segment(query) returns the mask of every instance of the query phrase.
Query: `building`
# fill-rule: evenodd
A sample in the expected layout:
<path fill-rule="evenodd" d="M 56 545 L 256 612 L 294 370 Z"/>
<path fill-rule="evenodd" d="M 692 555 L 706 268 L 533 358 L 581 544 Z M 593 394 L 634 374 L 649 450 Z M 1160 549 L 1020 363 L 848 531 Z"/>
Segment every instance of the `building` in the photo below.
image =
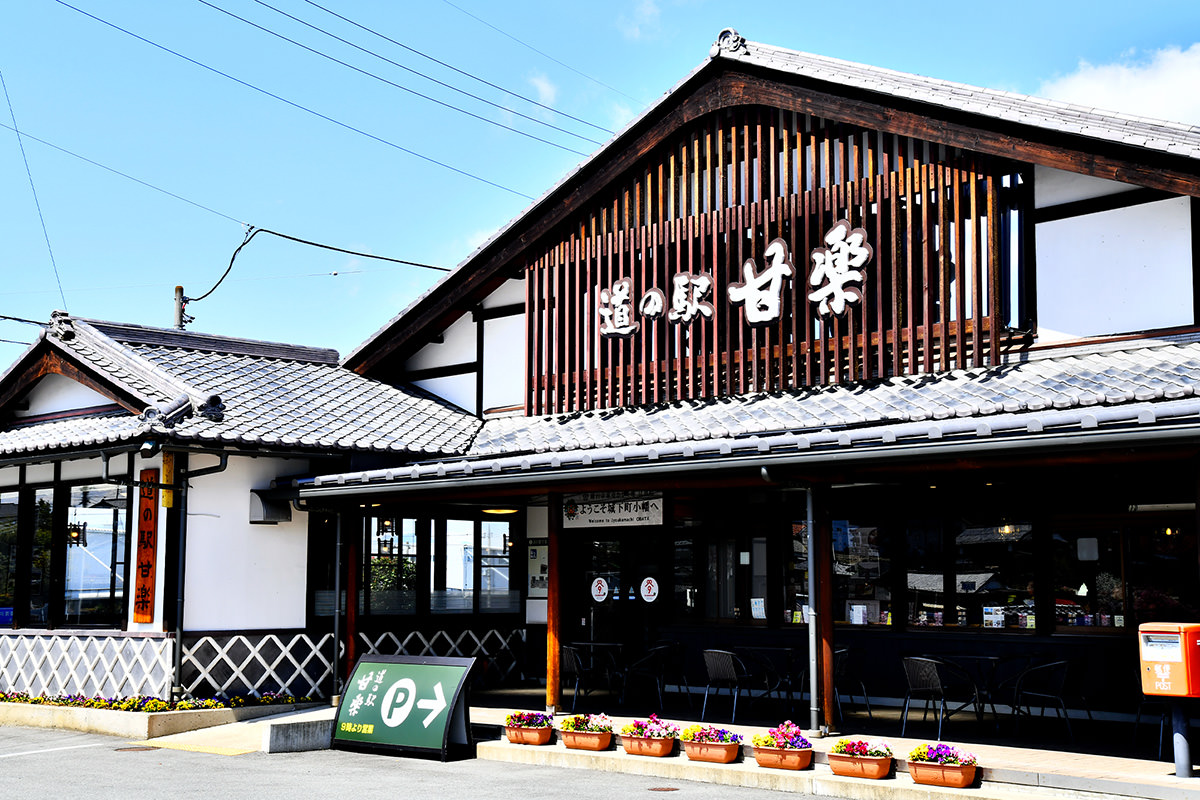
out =
<path fill-rule="evenodd" d="M 509 564 L 514 586 L 523 568 L 530 665 L 540 664 L 541 625 L 546 625 L 548 705 L 556 705 L 560 643 L 613 640 L 636 652 L 662 639 L 680 644 L 695 666 L 701 646 L 775 646 L 815 665 L 828 718 L 835 648 L 872 656 L 871 691 L 903 696 L 902 656 L 921 653 L 1000 654 L 1093 665 L 1072 684 L 1101 706 L 1127 709 L 1137 699 L 1135 626 L 1149 619 L 1196 617 L 1200 333 L 1197 269 L 1200 240 L 1200 130 L 951 83 L 750 42 L 726 29 L 700 67 L 344 360 L 357 373 L 394 385 L 422 387 L 482 419 L 470 447 L 453 455 L 295 481 L 300 500 L 337 514 L 357 550 L 349 574 L 368 583 L 380 526 L 412 530 L 417 576 L 444 557 L 441 525 L 509 509 L 523 557 Z M 372 604 L 349 626 L 366 644 L 382 629 L 426 624 L 440 590 L 437 578 L 419 585 L 412 621 Z"/>
<path fill-rule="evenodd" d="M 1128 711 L 1137 700 L 1135 628 L 1141 621 L 1196 618 L 1200 349 L 1200 130 L 914 76 L 752 42 L 725 30 L 702 65 L 343 361 L 326 352 L 62 318 L 0 382 L 0 523 L 8 544 L 14 631 L 0 638 L 6 681 L 81 658 L 44 655 L 51 648 L 153 648 L 163 674 L 176 640 L 180 690 L 200 693 L 238 681 L 254 689 L 324 690 L 360 652 L 480 656 L 482 681 L 546 676 L 548 705 L 560 704 L 560 644 L 610 642 L 631 655 L 668 640 L 692 685 L 702 684 L 701 647 L 770 648 L 811 671 L 826 720 L 832 715 L 835 650 L 870 656 L 869 691 L 903 696 L 902 656 L 933 653 L 1059 660 L 1092 666 L 1073 683 L 1094 707 Z M 110 555 L 135 541 L 133 489 L 181 487 L 187 470 L 187 512 L 162 511 L 153 621 L 138 622 L 131 565 Z M 111 556 L 106 606 L 99 576 L 65 590 L 74 530 Z M 112 626 L 102 634 L 75 630 L 84 607 Z M 174 481 L 141 472 L 165 468 L 154 448 L 175 453 Z M 251 525 L 245 510 L 271 520 L 292 502 L 291 524 Z M 232 675 L 251 651 L 258 676 Z M 74 485 L 104 486 L 84 501 Z"/>
<path fill-rule="evenodd" d="M 469 443 L 479 421 L 431 397 L 369 380 L 339 366 L 335 351 L 80 319 L 59 312 L 24 355 L 0 377 L 0 613 L 13 630 L 0 632 L 0 673 L 5 691 L 170 696 L 172 691 L 202 696 L 286 689 L 298 695 L 329 692 L 334 654 L 331 598 L 307 593 L 310 574 L 329 568 L 336 554 L 314 549 L 322 522 L 265 492 L 279 478 L 403 455 L 407 458 L 453 453 Z"/>

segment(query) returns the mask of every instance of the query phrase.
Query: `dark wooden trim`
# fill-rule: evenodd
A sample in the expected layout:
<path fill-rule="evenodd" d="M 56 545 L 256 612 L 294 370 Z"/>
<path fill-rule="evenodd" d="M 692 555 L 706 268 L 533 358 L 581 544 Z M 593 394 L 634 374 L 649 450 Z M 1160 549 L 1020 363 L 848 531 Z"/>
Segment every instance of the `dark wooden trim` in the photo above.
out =
<path fill-rule="evenodd" d="M 43 344 L 41 349 L 32 353 L 25 362 L 14 367 L 12 382 L 0 390 L 0 411 L 43 377 L 50 374 L 59 374 L 85 386 L 109 398 L 121 407 L 133 414 L 139 414 L 146 407 L 141 399 L 88 371 L 82 366 L 47 345 Z"/>
<path fill-rule="evenodd" d="M 505 305 L 488 308 L 480 307 L 475 309 L 472 313 L 473 319 L 478 322 L 500 318 L 524 315 L 526 310 L 526 305 L 523 303 L 514 303 Z"/>
<path fill-rule="evenodd" d="M 482 361 L 473 361 L 409 371 L 405 372 L 403 377 L 405 381 L 412 381 L 427 380 L 469 374 L 476 372 L 482 372 Z"/>
<path fill-rule="evenodd" d="M 474 326 L 476 335 L 476 361 L 478 368 L 476 373 L 475 400 L 474 414 L 481 416 L 484 408 L 484 385 L 486 365 L 484 354 L 485 346 L 484 323 L 482 319 L 476 318 Z"/>
<path fill-rule="evenodd" d="M 1038 224 L 1140 205 L 1182 196 L 1176 193 L 1152 189 L 1136 188 L 1131 190 L 1114 194 L 1074 201 L 1033 209 L 1032 216 L 1033 222 Z"/>
<path fill-rule="evenodd" d="M 122 411 L 122 406 L 115 404 L 111 404 L 22 417 L 12 417 L 11 428 L 18 428 L 36 424 L 74 418 L 92 416 L 107 412 Z"/>

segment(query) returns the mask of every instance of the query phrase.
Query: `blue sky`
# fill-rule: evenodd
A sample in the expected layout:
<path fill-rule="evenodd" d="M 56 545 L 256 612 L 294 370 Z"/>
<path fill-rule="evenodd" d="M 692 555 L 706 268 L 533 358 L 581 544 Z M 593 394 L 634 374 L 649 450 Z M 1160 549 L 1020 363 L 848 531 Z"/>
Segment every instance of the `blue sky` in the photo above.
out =
<path fill-rule="evenodd" d="M 0 67 L 9 99 L 0 108 L 0 313 L 42 321 L 63 304 L 75 315 L 169 327 L 175 284 L 196 298 L 215 284 L 245 234 L 241 222 L 352 250 L 451 268 L 591 152 L 619 127 L 700 64 L 720 29 L 731 25 L 748 39 L 930 76 L 1200 124 L 1200 2 L 1010 2 L 1005 4 L 864 2 L 838 5 L 801 0 L 737 4 L 691 0 L 613 0 L 609 2 L 538 2 L 317 0 L 122 0 L 39 0 L 0 7 Z M 260 235 L 241 252 L 230 276 L 209 298 L 189 305 L 193 330 L 336 348 L 345 355 L 430 285 L 440 273 L 321 250 Z M 287 18 L 269 5 L 396 62 L 512 109 L 485 106 Z M 499 124 L 480 121 L 302 49 L 213 8 L 223 9 L 358 68 Z M 415 54 L 414 50 L 584 121 L 576 121 L 494 90 Z M 31 342 L 35 327 L 0 320 L 0 339 Z M 0 369 L 24 351 L 20 344 L 0 343 Z M 331 15 L 319 5 L 412 49 L 404 49 Z M 507 130 L 501 124 L 555 142 L 559 148 Z M 205 65 L 208 69 L 133 37 L 129 32 Z M 12 117 L 26 138 L 22 157 Z"/>

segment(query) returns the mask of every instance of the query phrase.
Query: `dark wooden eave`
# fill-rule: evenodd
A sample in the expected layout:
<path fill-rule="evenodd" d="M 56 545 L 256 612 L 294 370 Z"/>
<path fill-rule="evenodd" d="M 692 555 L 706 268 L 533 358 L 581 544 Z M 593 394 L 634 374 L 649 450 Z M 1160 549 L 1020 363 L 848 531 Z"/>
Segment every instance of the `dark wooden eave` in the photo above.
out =
<path fill-rule="evenodd" d="M 428 332 L 444 329 L 507 279 L 525 251 L 566 221 L 589 200 L 620 179 L 640 161 L 681 128 L 709 113 L 751 105 L 767 105 L 985 154 L 1184 195 L 1200 196 L 1200 161 L 1153 150 L 980 115 L 768 69 L 720 58 L 710 61 L 643 118 L 627 129 L 573 175 L 545 196 L 522 217 L 383 330 L 374 341 L 349 357 L 344 365 L 361 374 L 387 379 L 387 374 L 427 342 Z"/>
<path fill-rule="evenodd" d="M 10 371 L 8 380 L 0 386 L 0 415 L 4 415 L 9 405 L 44 377 L 50 374 L 58 374 L 77 382 L 108 398 L 131 414 L 140 414 L 147 404 L 141 398 L 88 370 L 82 365 L 44 341 L 27 352 L 24 358 Z"/>

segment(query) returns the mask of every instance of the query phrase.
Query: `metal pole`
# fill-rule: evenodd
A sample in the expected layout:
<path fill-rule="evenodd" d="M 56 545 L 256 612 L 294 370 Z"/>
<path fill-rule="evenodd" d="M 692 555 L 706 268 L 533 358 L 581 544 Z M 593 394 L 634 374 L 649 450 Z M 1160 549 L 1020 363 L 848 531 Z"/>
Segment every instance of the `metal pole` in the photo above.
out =
<path fill-rule="evenodd" d="M 179 510 L 177 576 L 174 682 L 172 693 L 172 700 L 179 700 L 183 698 L 184 691 L 182 681 L 184 611 L 187 532 L 188 471 L 189 461 L 187 457 L 182 456 L 183 463 L 179 480 L 178 501 Z"/>
<path fill-rule="evenodd" d="M 334 575 L 333 624 L 333 645 L 332 662 L 333 682 L 332 687 L 334 696 L 341 695 L 342 681 L 340 670 L 341 632 L 341 585 L 342 543 L 342 513 L 338 512 L 335 517 L 335 552 Z"/>
<path fill-rule="evenodd" d="M 180 330 L 184 330 L 184 288 L 181 286 L 175 286 L 174 309 L 174 328 Z"/>
<path fill-rule="evenodd" d="M 1182 700 L 1174 699 L 1171 703 L 1172 724 L 1175 768 L 1175 776 L 1181 778 L 1192 778 L 1193 775 L 1189 741 L 1189 720 Z"/>
<path fill-rule="evenodd" d="M 809 615 L 808 624 L 809 654 L 810 711 L 810 730 L 817 730 L 819 725 L 817 636 L 815 549 L 816 544 L 813 505 L 813 493 L 811 489 L 806 489 L 806 526 L 807 548 L 808 596 Z"/>

